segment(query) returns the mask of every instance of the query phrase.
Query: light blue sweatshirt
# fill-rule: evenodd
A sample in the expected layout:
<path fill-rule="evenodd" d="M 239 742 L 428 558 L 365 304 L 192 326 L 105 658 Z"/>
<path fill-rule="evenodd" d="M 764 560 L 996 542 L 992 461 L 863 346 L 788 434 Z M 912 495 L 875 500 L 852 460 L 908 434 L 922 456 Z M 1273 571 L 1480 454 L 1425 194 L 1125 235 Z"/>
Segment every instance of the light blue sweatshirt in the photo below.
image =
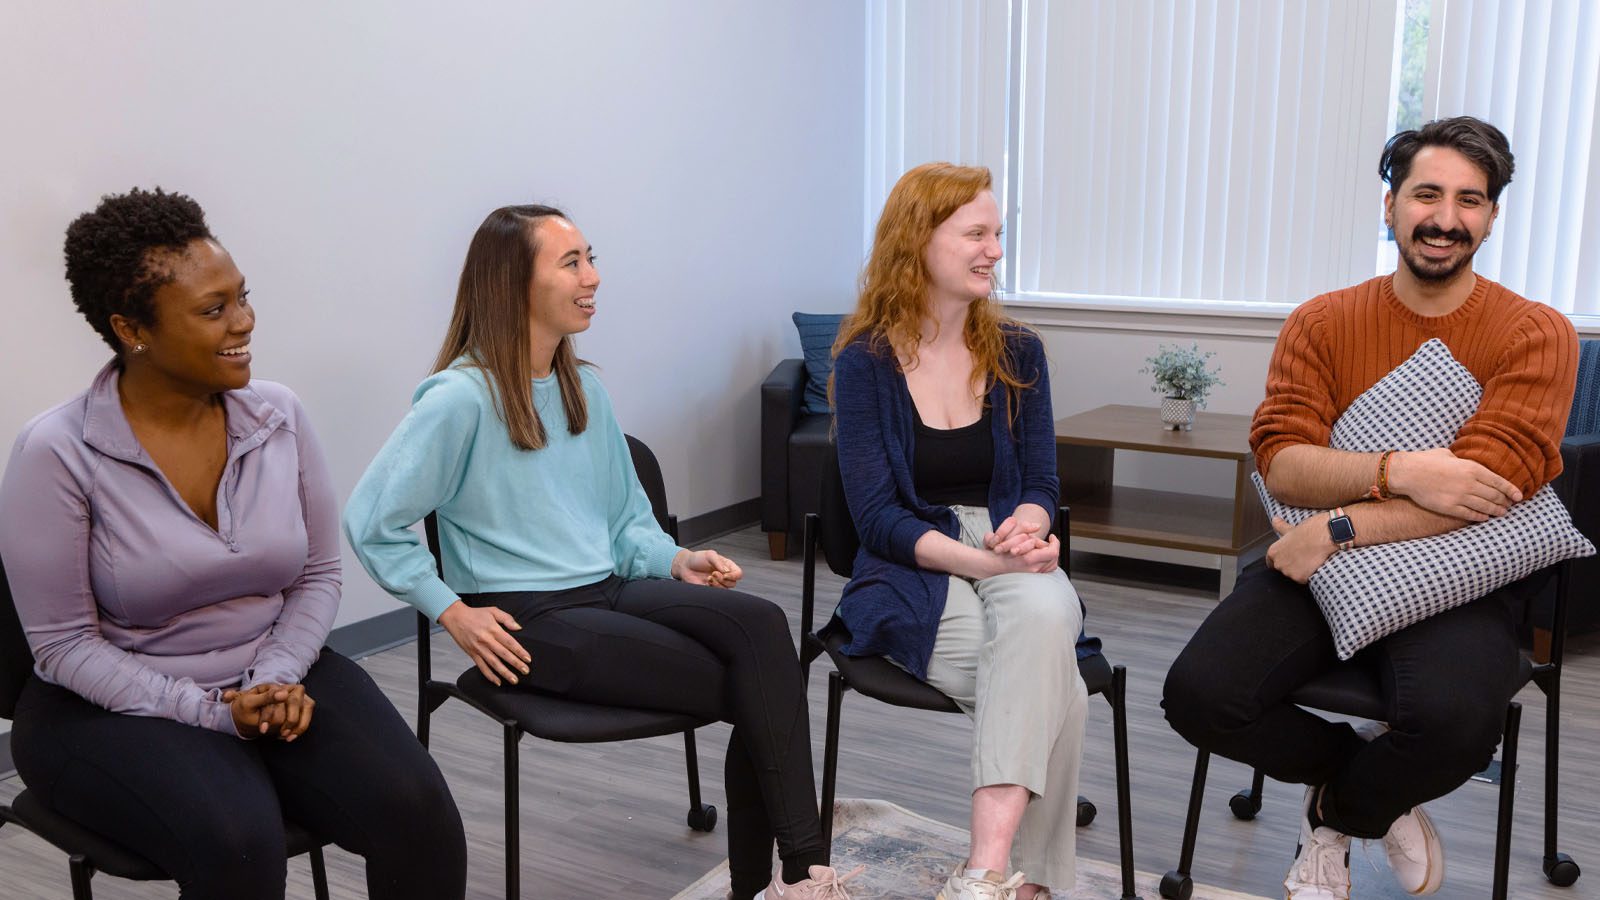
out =
<path fill-rule="evenodd" d="M 595 583 L 613 574 L 629 579 L 670 576 L 671 563 L 679 549 L 658 525 L 634 469 L 624 436 L 615 418 L 609 397 L 590 366 L 580 368 L 589 421 L 583 434 L 570 435 L 556 376 L 533 380 L 533 401 L 547 433 L 547 446 L 534 452 L 516 448 L 497 412 L 483 371 L 459 363 L 424 380 L 413 395 L 412 407 L 369 466 L 346 505 L 342 524 L 356 556 L 379 586 L 435 619 L 464 593 L 561 590 Z M 439 579 L 432 557 L 412 525 L 436 509 L 445 578 Z"/>

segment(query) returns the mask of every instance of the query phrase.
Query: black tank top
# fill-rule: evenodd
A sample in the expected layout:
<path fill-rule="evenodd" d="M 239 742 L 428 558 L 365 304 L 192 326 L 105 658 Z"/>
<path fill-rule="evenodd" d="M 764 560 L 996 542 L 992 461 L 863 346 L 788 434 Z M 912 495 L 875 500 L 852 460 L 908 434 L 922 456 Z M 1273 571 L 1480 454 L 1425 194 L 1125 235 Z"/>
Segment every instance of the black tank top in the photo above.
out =
<path fill-rule="evenodd" d="M 923 501 L 931 505 L 987 507 L 994 462 L 991 409 L 985 408 L 978 422 L 954 429 L 936 429 L 924 425 L 913 404 L 915 431 L 913 475 L 916 492 Z"/>

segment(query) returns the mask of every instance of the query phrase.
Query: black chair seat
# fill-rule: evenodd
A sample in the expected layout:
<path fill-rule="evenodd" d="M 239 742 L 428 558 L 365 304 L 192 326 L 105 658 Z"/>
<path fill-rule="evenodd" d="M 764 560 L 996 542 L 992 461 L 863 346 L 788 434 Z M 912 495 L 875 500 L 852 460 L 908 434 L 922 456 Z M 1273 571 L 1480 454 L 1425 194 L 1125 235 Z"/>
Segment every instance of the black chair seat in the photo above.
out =
<path fill-rule="evenodd" d="M 1390 715 L 1384 704 L 1382 689 L 1376 674 L 1364 666 L 1345 664 L 1305 685 L 1291 694 L 1288 699 L 1295 704 L 1325 711 L 1379 721 L 1386 721 Z M 1518 687 L 1527 684 L 1533 676 L 1533 665 L 1525 655 L 1519 655 Z"/>
<path fill-rule="evenodd" d="M 824 636 L 824 647 L 837 670 L 842 673 L 851 688 L 864 695 L 897 706 L 951 713 L 961 712 L 959 707 L 944 694 L 881 657 L 855 657 L 844 654 L 841 649 L 848 639 L 848 634 L 833 631 Z"/>
<path fill-rule="evenodd" d="M 87 858 L 96 870 L 120 878 L 139 881 L 167 881 L 172 877 L 143 857 L 55 812 L 30 791 L 24 790 L 11 801 L 11 811 L 18 823 L 69 855 L 81 855 Z M 297 825 L 285 823 L 289 858 L 300 855 L 322 846 L 309 832 Z"/>
<path fill-rule="evenodd" d="M 1296 704 L 1326 711 L 1385 722 L 1389 716 L 1378 680 L 1373 672 L 1364 666 L 1345 664 L 1306 684 L 1291 694 L 1289 700 Z"/>
<path fill-rule="evenodd" d="M 824 637 L 824 648 L 837 669 L 842 673 L 852 688 L 865 695 L 895 705 L 941 712 L 960 712 L 959 707 L 946 696 L 881 657 L 855 657 L 846 655 L 840 650 L 849 637 L 835 629 Z M 1112 666 L 1104 655 L 1098 654 L 1079 661 L 1079 671 L 1089 696 L 1109 691 L 1113 678 Z"/>
<path fill-rule="evenodd" d="M 652 737 L 686 732 L 710 723 L 688 714 L 596 705 L 530 691 L 493 686 L 475 667 L 461 674 L 456 683 L 463 695 L 498 718 L 515 721 L 522 731 L 543 739 L 566 743 L 599 743 Z"/>

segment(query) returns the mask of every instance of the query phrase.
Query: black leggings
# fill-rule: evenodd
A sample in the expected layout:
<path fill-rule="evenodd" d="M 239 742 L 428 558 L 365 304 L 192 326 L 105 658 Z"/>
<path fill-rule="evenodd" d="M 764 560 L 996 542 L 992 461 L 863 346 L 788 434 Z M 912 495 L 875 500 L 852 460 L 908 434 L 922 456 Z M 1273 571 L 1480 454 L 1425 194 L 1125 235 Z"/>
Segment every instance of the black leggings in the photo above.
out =
<path fill-rule="evenodd" d="M 301 682 L 317 704 L 311 727 L 291 744 L 270 737 L 248 740 L 159 718 L 118 714 L 88 702 L 70 690 L 31 678 L 17 706 L 11 745 L 22 782 L 52 808 L 150 860 L 178 882 L 183 900 L 281 900 L 285 895 L 285 817 L 365 859 L 370 900 L 448 900 L 465 896 L 465 842 L 460 816 L 439 769 L 367 674 L 347 659 L 326 648 Z"/>
<path fill-rule="evenodd" d="M 804 878 L 806 866 L 826 864 L 828 854 L 822 840 L 811 761 L 808 714 L 801 674 L 786 617 L 775 604 L 752 595 L 669 580 L 625 580 L 614 576 L 596 584 L 564 591 L 488 593 L 462 597 L 471 606 L 495 605 L 511 614 L 523 627 L 513 634 L 532 656 L 531 672 L 519 685 L 588 702 L 676 712 L 730 722 L 734 726 L 725 761 L 730 867 L 735 898 L 750 896 L 767 886 L 774 840 L 784 865 L 784 879 L 791 882 Z"/>

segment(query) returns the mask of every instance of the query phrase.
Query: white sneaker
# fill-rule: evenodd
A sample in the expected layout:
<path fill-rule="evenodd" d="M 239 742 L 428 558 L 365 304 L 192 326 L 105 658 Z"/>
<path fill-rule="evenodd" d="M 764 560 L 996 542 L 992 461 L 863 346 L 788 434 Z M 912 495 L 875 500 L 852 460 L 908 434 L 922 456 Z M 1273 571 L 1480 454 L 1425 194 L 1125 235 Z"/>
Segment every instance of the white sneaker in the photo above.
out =
<path fill-rule="evenodd" d="M 1437 831 L 1423 807 L 1419 805 L 1403 815 L 1392 824 L 1382 841 L 1391 870 L 1402 888 L 1414 896 L 1435 893 L 1443 883 L 1445 864 L 1443 847 Z"/>
<path fill-rule="evenodd" d="M 1015 873 L 1006 880 L 1000 873 L 985 869 L 982 878 L 970 878 L 966 876 L 966 868 L 962 864 L 948 878 L 937 896 L 937 900 L 1015 900 L 1018 887 L 1026 882 L 1022 872 Z"/>
<path fill-rule="evenodd" d="M 1307 787 L 1305 809 L 1302 817 L 1300 841 L 1295 860 L 1284 882 L 1286 900 L 1350 900 L 1349 837 L 1331 828 L 1325 827 L 1312 828 L 1309 820 L 1315 789 Z"/>

